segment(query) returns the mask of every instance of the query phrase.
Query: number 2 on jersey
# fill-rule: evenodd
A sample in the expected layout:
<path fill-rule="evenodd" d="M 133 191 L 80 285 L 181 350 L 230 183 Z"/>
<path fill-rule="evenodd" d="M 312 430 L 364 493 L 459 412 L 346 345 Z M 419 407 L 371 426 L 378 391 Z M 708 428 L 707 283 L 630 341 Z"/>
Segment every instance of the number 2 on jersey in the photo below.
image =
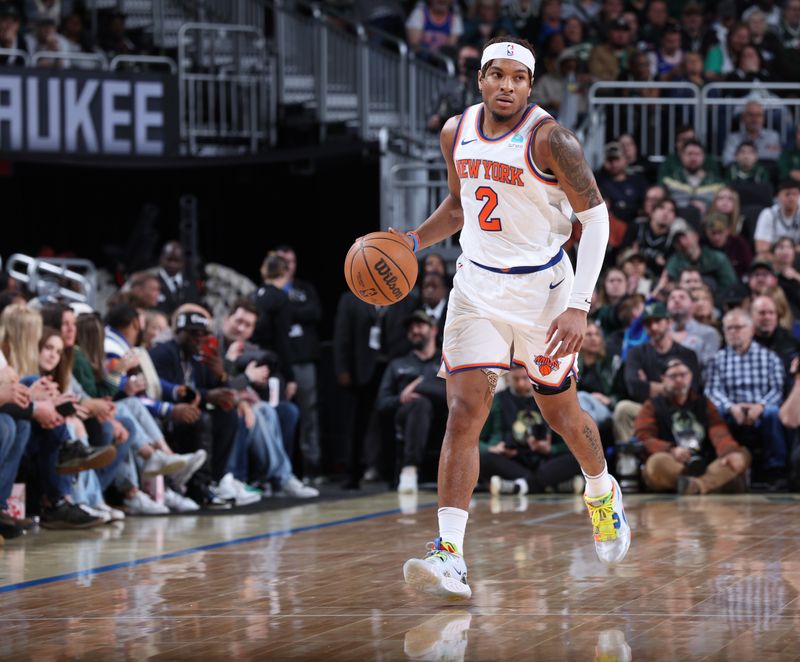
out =
<path fill-rule="evenodd" d="M 502 226 L 501 219 L 497 218 L 489 218 L 498 205 L 498 198 L 497 194 L 492 188 L 485 186 L 480 186 L 475 192 L 476 199 L 480 201 L 486 201 L 479 214 L 479 224 L 481 229 L 485 231 L 502 231 Z"/>

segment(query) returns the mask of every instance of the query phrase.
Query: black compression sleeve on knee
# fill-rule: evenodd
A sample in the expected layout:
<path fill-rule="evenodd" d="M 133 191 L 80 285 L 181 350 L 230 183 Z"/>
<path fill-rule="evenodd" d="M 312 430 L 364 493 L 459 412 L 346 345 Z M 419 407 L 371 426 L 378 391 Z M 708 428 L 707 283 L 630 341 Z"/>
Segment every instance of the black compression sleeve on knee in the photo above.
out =
<path fill-rule="evenodd" d="M 560 386 L 556 387 L 547 386 L 541 385 L 535 382 L 532 382 L 533 389 L 539 394 L 544 395 L 553 395 L 561 393 L 569 389 L 571 382 L 571 376 L 568 376 Z"/>

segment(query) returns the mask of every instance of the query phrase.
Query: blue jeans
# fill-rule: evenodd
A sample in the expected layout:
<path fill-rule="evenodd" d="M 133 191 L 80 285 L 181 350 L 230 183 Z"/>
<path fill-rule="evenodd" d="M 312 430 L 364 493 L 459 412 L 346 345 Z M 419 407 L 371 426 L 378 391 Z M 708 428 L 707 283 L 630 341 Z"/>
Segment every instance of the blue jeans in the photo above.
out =
<path fill-rule="evenodd" d="M 108 465 L 99 469 L 83 471 L 74 477 L 72 485 L 72 495 L 75 503 L 84 503 L 91 506 L 95 506 L 104 502 L 103 493 L 115 480 L 121 471 L 126 459 L 130 455 L 131 445 L 131 436 L 127 440 L 116 447 L 117 453 L 113 461 Z M 113 441 L 113 429 L 110 423 L 102 423 L 104 445 L 110 445 Z M 125 426 L 130 435 L 133 428 L 131 421 L 123 416 L 116 419 Z"/>
<path fill-rule="evenodd" d="M 580 406 L 583 410 L 587 412 L 598 426 L 610 419 L 612 415 L 608 407 L 607 407 L 594 398 L 588 391 L 578 391 L 577 393 Z"/>
<path fill-rule="evenodd" d="M 43 494 L 53 504 L 57 503 L 63 497 L 71 494 L 72 482 L 69 476 L 62 476 L 57 473 L 56 468 L 58 453 L 62 443 L 70 439 L 69 432 L 65 424 L 47 431 L 34 422 L 31 426 L 30 438 L 26 452 L 27 456 L 35 458 Z"/>
<path fill-rule="evenodd" d="M 274 409 L 278 416 L 283 443 L 286 454 L 291 458 L 294 450 L 294 441 L 296 431 L 300 417 L 300 408 L 292 402 L 288 401 L 281 401 Z M 263 406 L 267 403 L 259 403 Z"/>
<path fill-rule="evenodd" d="M 253 405 L 256 420 L 253 428 L 247 429 L 243 417 L 240 417 L 233 450 L 230 455 L 228 469 L 238 481 L 247 482 L 251 475 L 259 482 L 271 481 L 280 486 L 292 475 L 291 462 L 284 448 L 278 412 L 268 404 L 263 402 Z"/>
<path fill-rule="evenodd" d="M 31 428 L 29 421 L 17 419 L 5 414 L 0 414 L 0 510 L 5 510 L 7 506 L 7 500 L 11 493 L 21 459 L 29 440 Z"/>

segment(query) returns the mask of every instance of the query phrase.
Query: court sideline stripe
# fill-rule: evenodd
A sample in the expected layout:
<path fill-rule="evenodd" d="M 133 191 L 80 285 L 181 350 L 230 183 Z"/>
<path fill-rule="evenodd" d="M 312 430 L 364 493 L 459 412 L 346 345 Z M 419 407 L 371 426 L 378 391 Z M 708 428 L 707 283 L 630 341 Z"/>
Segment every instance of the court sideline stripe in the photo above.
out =
<path fill-rule="evenodd" d="M 93 568 L 8 585 L 0 586 L 0 594 L 67 580 L 97 575 L 116 570 L 135 567 L 149 563 L 166 560 L 201 552 L 283 536 L 288 536 L 300 533 L 359 522 L 402 513 L 400 508 L 361 515 L 334 521 L 287 529 L 209 544 L 129 561 L 121 562 Z M 417 505 L 418 510 L 436 506 L 436 502 Z"/>

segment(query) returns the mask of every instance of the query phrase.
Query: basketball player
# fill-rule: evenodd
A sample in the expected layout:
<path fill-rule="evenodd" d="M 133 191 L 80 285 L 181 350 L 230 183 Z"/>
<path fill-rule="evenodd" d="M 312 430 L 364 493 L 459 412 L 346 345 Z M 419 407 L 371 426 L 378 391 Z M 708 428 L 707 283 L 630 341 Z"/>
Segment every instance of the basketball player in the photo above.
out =
<path fill-rule="evenodd" d="M 577 139 L 543 110 L 529 103 L 535 62 L 531 45 L 525 40 L 507 36 L 490 40 L 483 50 L 478 80 L 483 102 L 450 119 L 442 129 L 440 144 L 448 169 L 449 195 L 418 229 L 405 235 L 413 251 L 436 244 L 460 230 L 463 254 L 458 261 L 444 334 L 442 376 L 446 376 L 449 416 L 439 464 L 439 537 L 431 544 L 426 558 L 408 560 L 404 566 L 405 581 L 419 590 L 447 597 L 470 597 L 463 543 L 471 495 L 479 474 L 478 437 L 489 413 L 499 374 L 516 364 L 524 367 L 534 386 L 536 402 L 549 425 L 565 439 L 586 477 L 585 499 L 591 518 L 597 555 L 606 563 L 622 561 L 630 545 L 630 528 L 625 517 L 619 484 L 608 474 L 597 426 L 580 407 L 576 394 L 576 358 L 582 342 L 592 293 L 604 259 L 609 224 L 607 210 Z M 575 275 L 561 247 L 570 236 L 572 212 L 583 225 Z"/>

